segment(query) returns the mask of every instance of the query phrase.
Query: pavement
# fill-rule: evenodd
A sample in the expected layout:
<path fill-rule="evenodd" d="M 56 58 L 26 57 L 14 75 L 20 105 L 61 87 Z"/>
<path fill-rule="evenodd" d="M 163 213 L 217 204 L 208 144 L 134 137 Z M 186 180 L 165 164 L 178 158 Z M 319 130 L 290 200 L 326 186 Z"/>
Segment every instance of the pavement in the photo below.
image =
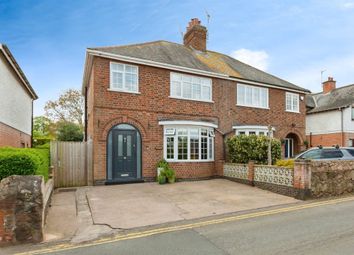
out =
<path fill-rule="evenodd" d="M 107 186 L 83 187 L 71 192 L 57 192 L 53 195 L 51 208 L 49 210 L 45 232 L 45 241 L 69 240 L 74 243 L 78 243 L 93 240 L 104 235 L 110 235 L 122 231 L 150 226 L 196 219 L 274 206 L 278 206 L 295 203 L 303 203 L 298 200 L 249 186 L 222 179 L 188 182 L 180 182 L 173 184 L 159 185 L 155 183 L 147 183 Z"/>
<path fill-rule="evenodd" d="M 32 247 L 28 249 L 23 249 L 21 255 L 30 254 L 72 255 L 81 254 L 89 255 L 102 254 L 108 255 L 125 254 L 141 254 L 150 255 L 169 254 L 173 255 L 186 254 L 227 254 L 250 255 L 297 254 L 330 255 L 353 254 L 354 248 L 354 196 L 345 197 L 326 200 L 305 202 L 300 204 L 294 204 L 225 215 L 208 219 L 195 220 L 191 223 L 174 223 L 169 226 L 161 227 L 153 227 L 128 233 L 121 233 L 109 238 L 103 238 L 90 242 L 79 244 L 66 243 L 58 245 L 52 245 Z"/>

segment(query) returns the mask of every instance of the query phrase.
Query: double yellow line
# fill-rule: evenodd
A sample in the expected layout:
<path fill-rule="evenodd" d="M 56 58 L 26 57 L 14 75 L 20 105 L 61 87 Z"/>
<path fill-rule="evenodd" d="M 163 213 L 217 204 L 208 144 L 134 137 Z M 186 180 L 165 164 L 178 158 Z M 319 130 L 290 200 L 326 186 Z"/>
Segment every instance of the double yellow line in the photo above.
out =
<path fill-rule="evenodd" d="M 105 244 L 126 240 L 135 239 L 160 234 L 178 231 L 191 229 L 203 227 L 210 225 L 212 225 L 229 222 L 271 215 L 295 211 L 328 205 L 331 205 L 345 202 L 354 201 L 354 196 L 349 197 L 318 202 L 315 202 L 287 207 L 277 209 L 273 209 L 257 212 L 240 215 L 233 216 L 229 216 L 222 218 L 212 220 L 208 220 L 194 223 L 153 229 L 139 232 L 135 232 L 127 234 L 119 235 L 113 237 L 101 239 L 89 243 L 83 244 L 72 244 L 70 243 L 57 245 L 47 248 L 21 253 L 17 253 L 17 255 L 40 254 L 44 254 L 54 252 L 58 252 L 75 249 L 88 247 Z"/>

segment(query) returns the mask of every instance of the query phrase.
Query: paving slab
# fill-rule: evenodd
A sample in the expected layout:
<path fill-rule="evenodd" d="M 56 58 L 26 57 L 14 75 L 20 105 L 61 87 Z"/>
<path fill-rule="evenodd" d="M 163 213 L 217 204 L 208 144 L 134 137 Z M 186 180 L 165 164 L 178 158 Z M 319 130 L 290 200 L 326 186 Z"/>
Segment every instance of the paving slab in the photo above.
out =
<path fill-rule="evenodd" d="M 293 198 L 277 194 L 257 188 L 223 179 L 215 179 L 213 180 L 191 182 L 181 182 L 173 184 L 160 185 L 156 183 L 149 183 L 122 185 L 93 187 L 88 188 L 86 193 L 94 224 L 104 224 L 116 229 L 128 229 L 183 220 L 195 219 L 205 217 L 271 206 L 283 205 L 291 203 L 300 202 Z"/>
<path fill-rule="evenodd" d="M 75 190 L 70 192 L 54 192 L 52 196 L 51 201 L 46 220 L 46 224 L 44 230 L 44 235 L 45 241 L 50 241 L 60 239 L 69 239 L 74 235 L 77 230 L 78 226 L 78 222 L 76 208 L 76 199 Z"/>

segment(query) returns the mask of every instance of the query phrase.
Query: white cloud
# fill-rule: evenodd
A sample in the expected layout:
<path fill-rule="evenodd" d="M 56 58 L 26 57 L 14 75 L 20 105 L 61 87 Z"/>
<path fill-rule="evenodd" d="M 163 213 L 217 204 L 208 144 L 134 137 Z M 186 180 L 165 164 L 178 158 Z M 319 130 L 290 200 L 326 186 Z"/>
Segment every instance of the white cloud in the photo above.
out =
<path fill-rule="evenodd" d="M 323 81 L 327 80 L 329 76 L 333 77 L 337 82 L 337 87 L 352 84 L 354 83 L 354 76 L 352 75 L 354 68 L 354 55 L 349 55 L 347 56 L 339 56 L 335 58 L 331 58 L 323 59 L 320 61 L 314 62 L 308 65 L 304 65 L 303 68 L 297 70 L 284 77 L 287 80 L 295 84 L 305 88 L 309 89 L 313 92 L 319 92 L 322 90 L 321 81 L 321 70 L 326 70 L 323 74 Z"/>
<path fill-rule="evenodd" d="M 354 7 L 354 2 L 346 2 L 342 4 L 342 8 L 347 9 L 353 9 Z"/>
<path fill-rule="evenodd" d="M 266 71 L 269 65 L 269 60 L 268 62 L 269 55 L 264 51 L 254 51 L 242 48 L 243 49 L 236 50 L 231 53 L 230 56 L 240 61 L 257 68 L 261 70 Z"/>

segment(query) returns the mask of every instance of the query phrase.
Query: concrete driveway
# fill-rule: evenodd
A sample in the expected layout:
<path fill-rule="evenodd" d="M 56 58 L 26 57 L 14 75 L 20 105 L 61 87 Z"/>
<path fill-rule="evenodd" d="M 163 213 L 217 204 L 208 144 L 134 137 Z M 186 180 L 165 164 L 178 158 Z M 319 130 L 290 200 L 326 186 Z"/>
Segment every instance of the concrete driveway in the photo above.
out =
<path fill-rule="evenodd" d="M 188 219 L 193 219 L 222 214 L 271 206 L 281 205 L 290 203 L 299 202 L 298 200 L 266 191 L 253 187 L 237 183 L 222 179 L 216 179 L 212 180 L 191 182 L 182 182 L 173 184 L 159 185 L 155 183 L 149 183 L 122 185 L 92 187 L 88 188 L 86 193 L 94 224 L 100 224 L 107 225 L 115 229 L 127 229 Z"/>

